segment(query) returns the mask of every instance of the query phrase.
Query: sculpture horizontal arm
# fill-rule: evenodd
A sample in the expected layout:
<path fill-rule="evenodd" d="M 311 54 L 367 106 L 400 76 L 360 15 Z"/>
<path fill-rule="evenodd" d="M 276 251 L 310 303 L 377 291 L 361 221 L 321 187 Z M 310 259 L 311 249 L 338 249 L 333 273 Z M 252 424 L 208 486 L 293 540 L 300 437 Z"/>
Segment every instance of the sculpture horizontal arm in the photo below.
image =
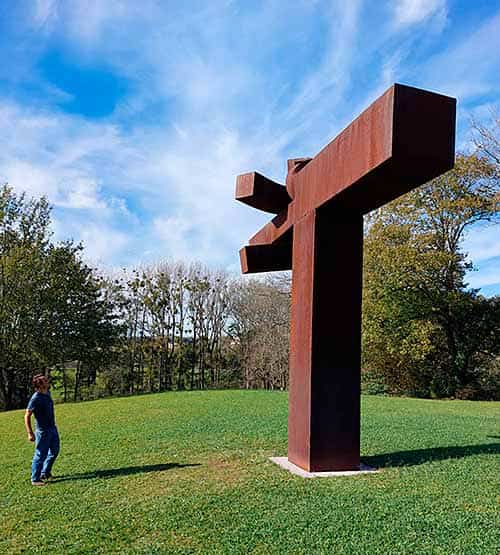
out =
<path fill-rule="evenodd" d="M 283 210 L 290 203 L 291 199 L 287 191 L 286 187 L 275 182 L 256 172 L 252 172 L 237 176 L 235 199 L 239 201 L 266 212 L 277 214 Z"/>
<path fill-rule="evenodd" d="M 363 213 L 373 210 L 452 168 L 454 163 L 456 99 L 416 88 L 395 84 L 380 97 L 319 153 L 295 176 L 293 209 L 289 212 L 296 220 L 334 198 L 350 209 L 358 210 Z"/>
<path fill-rule="evenodd" d="M 329 202 L 335 202 L 349 210 L 363 214 L 375 209 L 452 168 L 454 163 L 456 99 L 407 86 L 396 84 L 390 88 L 298 172 L 293 177 L 293 199 L 284 210 L 250 239 L 249 243 L 253 245 L 273 243 L 292 228 L 294 224 L 310 212 Z"/>
<path fill-rule="evenodd" d="M 239 253 L 242 272 L 243 274 L 276 271 L 283 271 L 292 269 L 292 233 L 282 235 L 279 240 L 272 244 L 249 245 L 242 248 Z"/>

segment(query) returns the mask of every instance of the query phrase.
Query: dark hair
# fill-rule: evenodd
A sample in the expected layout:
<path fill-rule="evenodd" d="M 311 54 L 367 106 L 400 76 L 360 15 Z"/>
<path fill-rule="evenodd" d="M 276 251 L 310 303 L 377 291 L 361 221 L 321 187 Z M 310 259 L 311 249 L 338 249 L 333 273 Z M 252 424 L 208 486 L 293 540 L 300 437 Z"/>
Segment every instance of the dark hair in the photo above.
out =
<path fill-rule="evenodd" d="M 46 377 L 44 374 L 36 374 L 32 379 L 32 383 L 35 388 L 38 389 L 43 381 L 47 378 Z"/>

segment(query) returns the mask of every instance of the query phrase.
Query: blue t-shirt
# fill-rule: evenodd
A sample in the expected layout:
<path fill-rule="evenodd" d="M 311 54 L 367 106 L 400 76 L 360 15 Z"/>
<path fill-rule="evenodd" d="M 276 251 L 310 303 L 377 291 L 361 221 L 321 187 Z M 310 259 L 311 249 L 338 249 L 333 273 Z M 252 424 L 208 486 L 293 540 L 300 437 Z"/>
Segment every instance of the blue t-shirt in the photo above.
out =
<path fill-rule="evenodd" d="M 41 431 L 45 431 L 55 427 L 54 406 L 50 393 L 35 392 L 29 401 L 27 409 L 33 412 L 36 422 L 36 428 Z"/>

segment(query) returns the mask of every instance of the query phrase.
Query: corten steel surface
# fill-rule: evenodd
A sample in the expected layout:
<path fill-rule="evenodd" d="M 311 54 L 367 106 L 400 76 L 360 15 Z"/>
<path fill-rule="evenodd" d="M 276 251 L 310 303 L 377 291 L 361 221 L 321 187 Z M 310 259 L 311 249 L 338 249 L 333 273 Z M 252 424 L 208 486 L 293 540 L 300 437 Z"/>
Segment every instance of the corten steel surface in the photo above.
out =
<path fill-rule="evenodd" d="M 280 185 L 272 181 L 256 172 L 244 174 L 237 177 L 236 194 L 236 199 L 251 206 L 255 207 L 261 210 L 277 214 L 286 208 L 291 199 L 285 186 Z"/>
<path fill-rule="evenodd" d="M 397 84 L 390 88 L 315 157 L 289 160 L 286 188 L 254 172 L 238 176 L 236 198 L 255 207 L 278 215 L 258 232 L 240 252 L 243 273 L 293 269 L 290 362 L 289 425 L 289 460 L 308 471 L 352 470 L 359 467 L 360 360 L 363 214 L 380 206 L 452 168 L 454 163 L 456 101 L 452 98 Z"/>

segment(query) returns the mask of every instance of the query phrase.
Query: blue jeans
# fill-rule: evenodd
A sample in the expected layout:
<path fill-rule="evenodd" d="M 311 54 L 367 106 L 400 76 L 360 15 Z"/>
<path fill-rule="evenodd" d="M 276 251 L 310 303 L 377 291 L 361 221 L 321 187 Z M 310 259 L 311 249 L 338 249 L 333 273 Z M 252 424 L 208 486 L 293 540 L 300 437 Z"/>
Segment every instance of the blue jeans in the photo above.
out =
<path fill-rule="evenodd" d="M 60 444 L 58 432 L 56 427 L 45 430 L 35 430 L 35 450 L 32 463 L 31 481 L 35 482 L 40 480 L 42 474 L 47 474 L 51 472 L 52 467 L 59 452 Z"/>

